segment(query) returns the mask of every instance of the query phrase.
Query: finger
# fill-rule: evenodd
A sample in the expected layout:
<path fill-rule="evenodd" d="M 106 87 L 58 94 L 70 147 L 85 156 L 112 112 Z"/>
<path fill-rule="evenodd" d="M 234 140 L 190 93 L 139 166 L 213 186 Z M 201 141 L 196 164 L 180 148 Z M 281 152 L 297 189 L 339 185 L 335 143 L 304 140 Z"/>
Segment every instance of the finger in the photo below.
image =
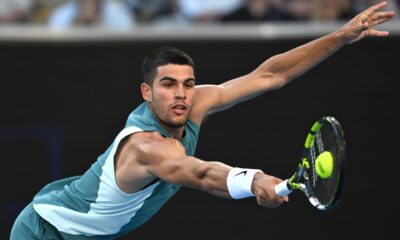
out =
<path fill-rule="evenodd" d="M 289 202 L 289 200 L 288 196 L 284 196 L 286 197 L 283 197 L 284 202 Z"/>
<path fill-rule="evenodd" d="M 371 20 L 374 21 L 382 19 L 388 19 L 392 18 L 395 14 L 395 12 L 393 11 L 390 11 L 386 12 L 379 12 L 375 13 L 371 16 Z"/>
<path fill-rule="evenodd" d="M 270 209 L 276 208 L 284 202 L 278 198 L 274 198 L 276 199 L 266 200 L 261 200 L 261 198 L 258 202 L 259 205 L 264 206 L 268 208 L 272 208 Z"/>
<path fill-rule="evenodd" d="M 276 206 L 278 206 L 286 202 L 285 198 L 286 199 L 288 198 L 283 197 L 279 197 L 275 199 L 274 198 L 274 202 Z"/>
<path fill-rule="evenodd" d="M 387 3 L 385 0 L 384 2 L 377 4 L 373 6 L 372 6 L 363 12 L 366 13 L 364 14 L 370 15 L 379 10 L 383 8 L 387 5 Z"/>
<path fill-rule="evenodd" d="M 278 205 L 272 202 L 260 202 L 259 205 L 262 206 L 272 209 L 276 208 L 280 205 Z"/>
<path fill-rule="evenodd" d="M 377 37 L 388 36 L 390 33 L 387 31 L 379 31 L 374 29 L 370 29 L 367 33 L 367 35 L 372 36 L 379 36 Z"/>
<path fill-rule="evenodd" d="M 384 19 L 380 19 L 372 22 L 371 26 L 375 26 L 388 21 L 392 18 L 386 18 Z"/>

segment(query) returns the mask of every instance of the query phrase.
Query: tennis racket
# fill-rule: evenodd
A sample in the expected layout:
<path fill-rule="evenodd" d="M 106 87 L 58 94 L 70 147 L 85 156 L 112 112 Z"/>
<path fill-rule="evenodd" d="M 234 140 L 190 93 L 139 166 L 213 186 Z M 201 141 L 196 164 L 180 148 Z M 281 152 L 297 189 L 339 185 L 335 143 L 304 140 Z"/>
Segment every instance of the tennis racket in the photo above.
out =
<path fill-rule="evenodd" d="M 311 130 L 307 136 L 298 167 L 294 174 L 290 178 L 275 186 L 276 195 L 283 196 L 289 195 L 294 190 L 299 190 L 303 192 L 309 200 L 312 205 L 318 209 L 323 210 L 331 209 L 338 203 L 343 185 L 345 157 L 346 158 L 344 135 L 341 127 L 338 121 L 334 118 L 330 116 L 324 116 L 312 126 Z M 321 168 L 317 170 L 317 164 L 323 155 L 329 155 L 330 160 L 331 172 L 330 176 L 328 177 L 321 174 Z"/>

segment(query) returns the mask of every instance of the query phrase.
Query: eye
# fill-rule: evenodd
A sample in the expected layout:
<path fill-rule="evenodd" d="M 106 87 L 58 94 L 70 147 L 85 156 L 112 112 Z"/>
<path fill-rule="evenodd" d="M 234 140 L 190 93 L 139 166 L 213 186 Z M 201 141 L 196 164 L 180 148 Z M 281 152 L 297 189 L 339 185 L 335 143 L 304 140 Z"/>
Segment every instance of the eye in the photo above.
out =
<path fill-rule="evenodd" d="M 167 87 L 172 87 L 173 85 L 173 83 L 171 82 L 164 82 L 162 85 L 162 86 Z"/>
<path fill-rule="evenodd" d="M 185 85 L 185 87 L 190 88 L 194 87 L 195 85 L 196 84 L 192 81 L 188 82 L 186 82 Z"/>

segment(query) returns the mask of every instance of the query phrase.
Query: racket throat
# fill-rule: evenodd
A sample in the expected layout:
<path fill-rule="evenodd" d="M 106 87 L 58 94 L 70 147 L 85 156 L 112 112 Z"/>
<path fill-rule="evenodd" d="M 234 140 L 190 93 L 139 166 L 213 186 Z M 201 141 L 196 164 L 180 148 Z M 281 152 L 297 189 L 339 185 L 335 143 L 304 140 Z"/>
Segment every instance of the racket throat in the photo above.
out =
<path fill-rule="evenodd" d="M 304 172 L 305 172 L 307 168 L 304 164 L 300 164 L 298 167 L 298 168 L 294 175 L 288 180 L 287 184 L 289 189 L 292 190 L 297 189 L 301 190 L 305 187 L 304 184 L 301 184 L 301 181 L 304 180 Z"/>

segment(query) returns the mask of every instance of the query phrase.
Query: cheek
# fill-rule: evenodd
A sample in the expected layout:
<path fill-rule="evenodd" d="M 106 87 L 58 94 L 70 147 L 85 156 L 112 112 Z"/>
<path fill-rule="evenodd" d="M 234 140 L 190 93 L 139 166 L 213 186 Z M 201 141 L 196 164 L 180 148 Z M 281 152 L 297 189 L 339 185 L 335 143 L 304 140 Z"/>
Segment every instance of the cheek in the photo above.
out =
<path fill-rule="evenodd" d="M 191 90 L 187 95 L 187 102 L 191 105 L 193 105 L 195 97 L 195 90 Z"/>
<path fill-rule="evenodd" d="M 162 114 L 167 111 L 166 110 L 166 109 L 170 101 L 168 96 L 169 95 L 162 91 L 159 91 L 154 94 L 153 95 L 152 99 L 153 103 L 153 105 L 157 110 L 160 114 Z"/>
<path fill-rule="evenodd" d="M 156 93 L 155 91 L 152 97 L 153 101 L 157 102 L 158 104 L 162 104 L 167 98 L 167 94 L 165 92 L 161 91 L 157 91 Z"/>

